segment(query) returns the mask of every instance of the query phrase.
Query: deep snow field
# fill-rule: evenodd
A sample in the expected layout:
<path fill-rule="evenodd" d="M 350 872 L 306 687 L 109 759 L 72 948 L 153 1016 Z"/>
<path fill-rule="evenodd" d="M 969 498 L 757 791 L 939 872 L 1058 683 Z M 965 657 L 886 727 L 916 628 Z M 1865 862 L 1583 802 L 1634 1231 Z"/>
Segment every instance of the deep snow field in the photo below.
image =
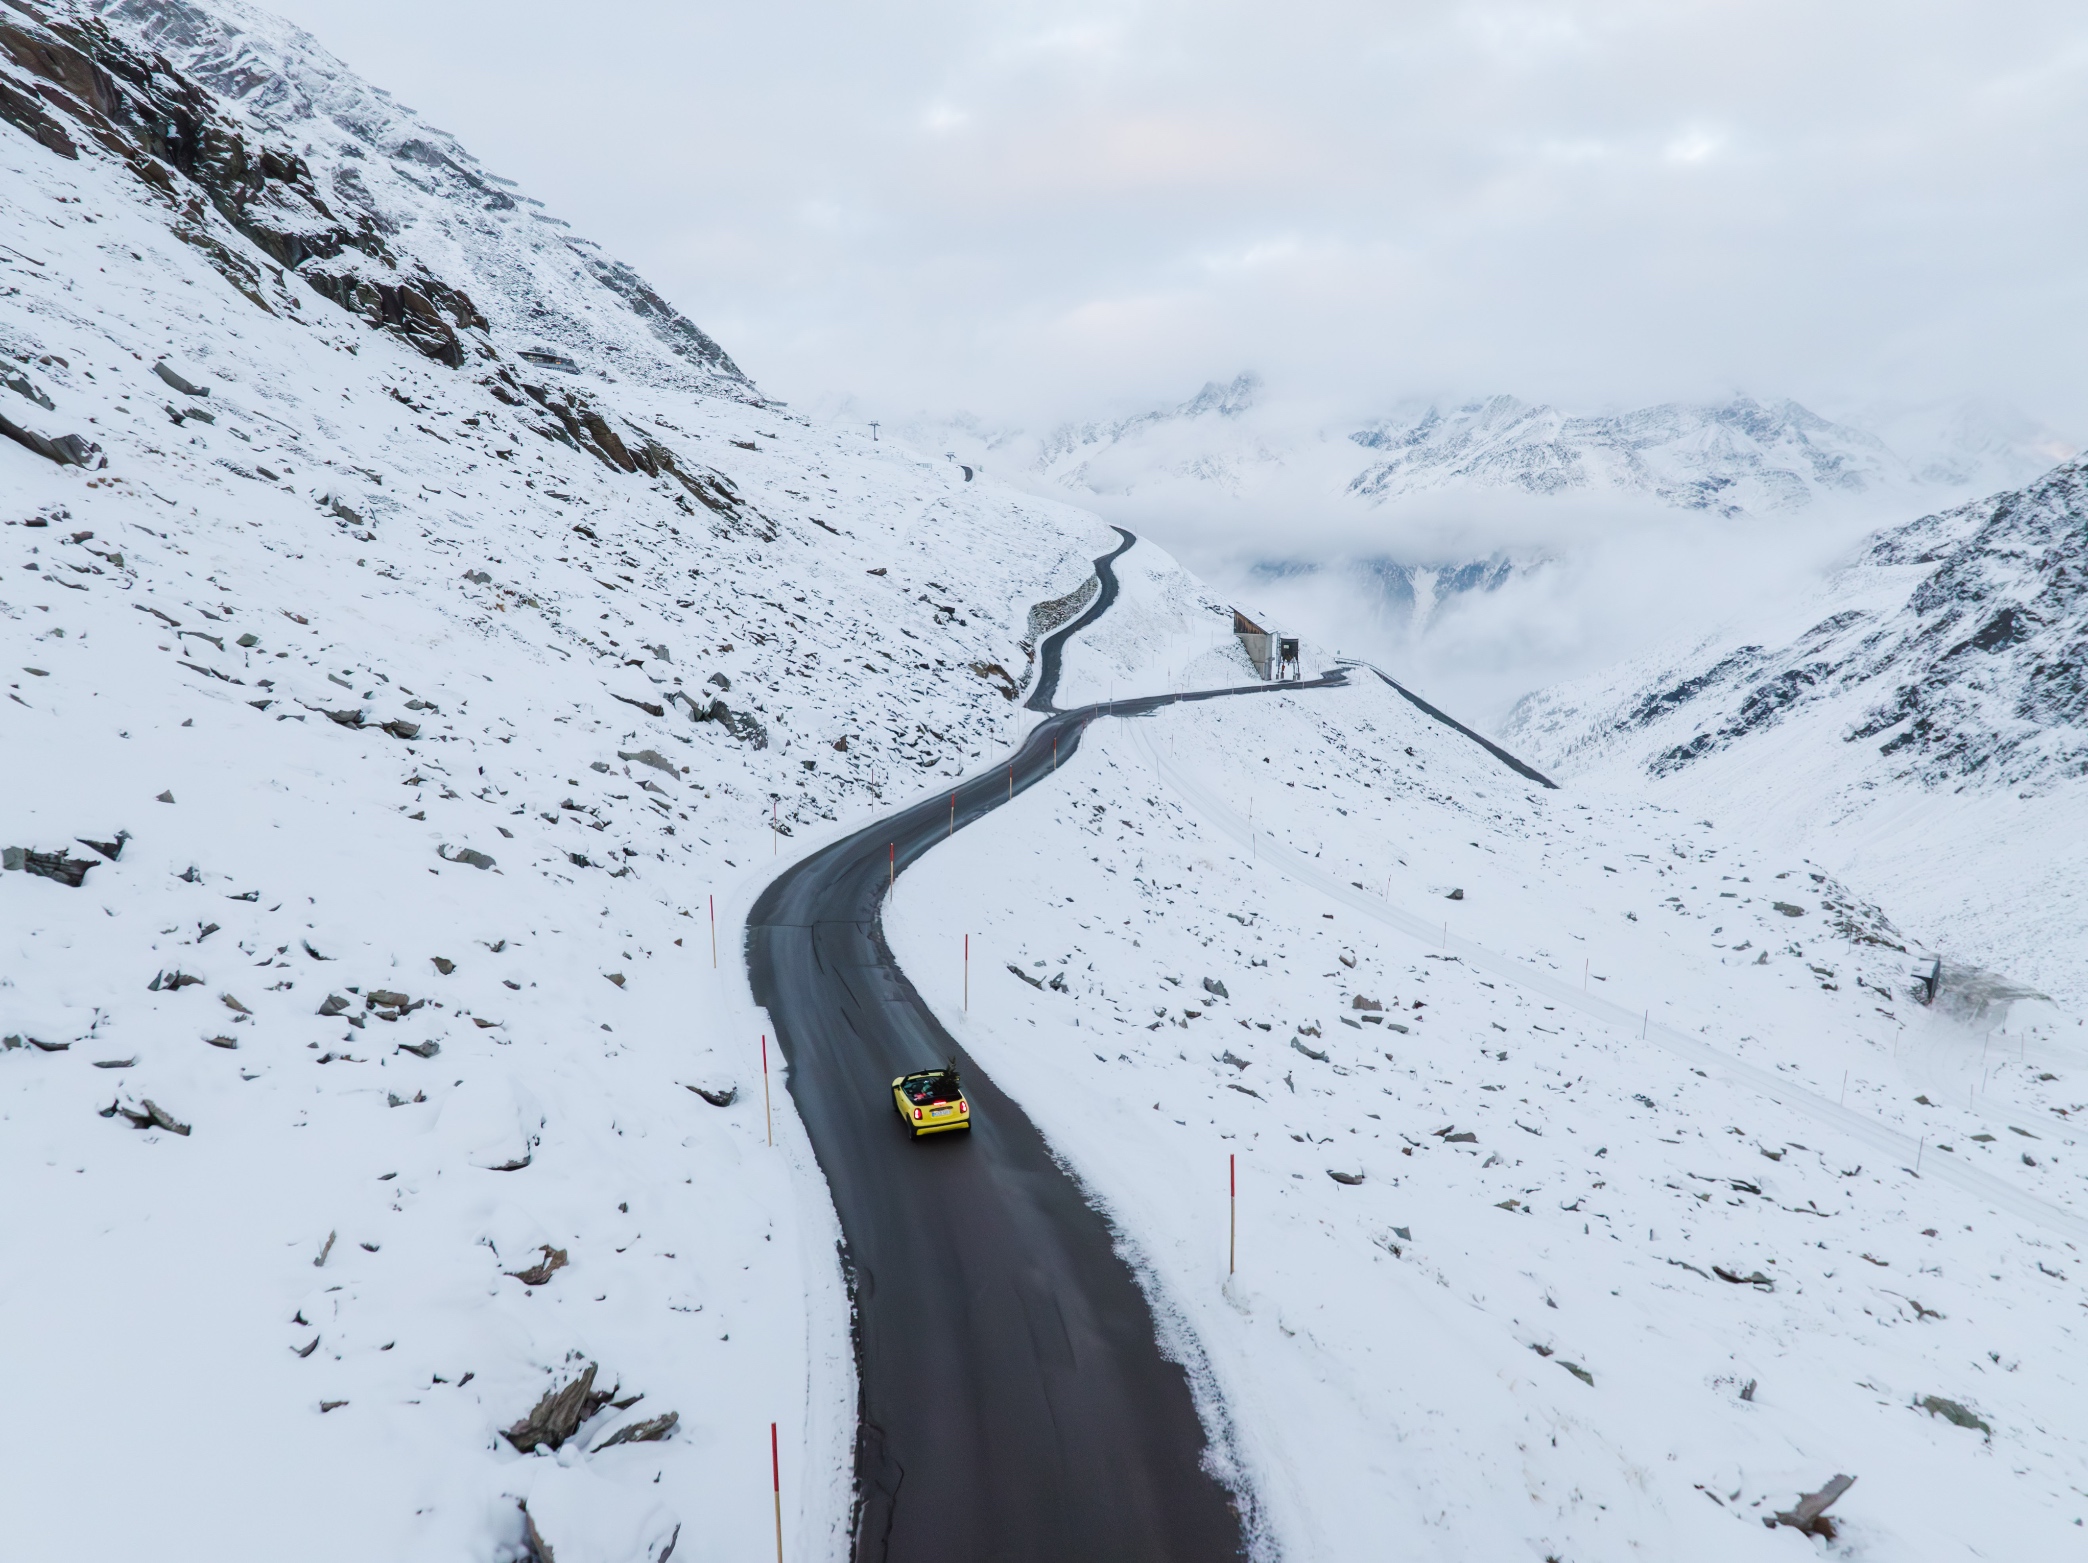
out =
<path fill-rule="evenodd" d="M 1282 1557 L 1756 1558 L 1823 1546 L 1760 1521 L 1846 1471 L 1836 1555 L 1900 1559 L 2065 1556 L 2088 1509 L 2079 1373 L 2083 1172 L 2071 1119 L 2087 1109 L 2079 1022 L 2046 1004 L 1978 1003 L 1978 974 L 1953 973 L 1935 1009 L 1913 998 L 1906 935 L 1830 876 L 1639 800 L 1537 788 L 1364 672 L 1344 689 L 1184 705 L 1147 720 L 1095 719 L 1068 769 L 930 855 L 900 880 L 886 929 L 909 976 L 964 1045 L 1032 1114 L 1118 1225 L 1182 1353 L 1218 1396 Z M 1181 646 L 1203 635 L 1191 588 L 1145 544 L 1119 562 L 1129 602 L 1070 651 L 1063 700 L 1246 681 L 1216 650 L 1181 671 Z M 1239 1272 L 1227 1279 L 1227 1157 L 1239 1158 Z M 1915 1407 L 1930 1396 L 1968 1407 L 1992 1436 Z"/>
<path fill-rule="evenodd" d="M 0 1173 L 10 1209 L 0 1303 L 20 1405 L 0 1439 L 11 1558 L 258 1557 L 496 1558 L 522 1545 L 521 1497 L 562 1563 L 655 1557 L 680 1525 L 682 1556 L 748 1555 L 772 1544 L 767 1423 L 780 1421 L 793 1556 L 836 1550 L 846 1518 L 854 1388 L 833 1213 L 777 1078 L 774 1152 L 763 1125 L 760 1032 L 737 959 L 739 913 L 793 845 L 977 761 L 1011 728 L 1012 701 L 973 661 L 1024 677 L 1028 605 L 1077 586 L 1112 535 L 1082 513 L 988 488 L 888 444 L 806 427 L 744 386 L 692 391 L 667 353 L 580 380 L 522 362 L 496 324 L 465 370 L 445 368 L 278 275 L 265 313 L 165 229 L 166 213 L 113 158 L 65 162 L 0 125 L 0 349 L 53 408 L 4 390 L 9 416 L 100 443 L 106 467 L 62 467 L 0 440 L 0 735 L 4 844 L 93 863 L 78 887 L 17 870 L 0 877 Z M 658 438 L 720 506 L 668 477 L 623 471 L 566 437 L 524 385 L 583 397 L 632 442 Z M 524 1456 L 499 1435 L 590 1362 L 618 1396 L 558 1452 Z M 673 1412 L 667 1439 L 601 1448 L 619 1429 Z M 153 370 L 160 360 L 208 397 L 180 395 Z M 718 1109 L 684 1086 L 738 1094 Z"/>

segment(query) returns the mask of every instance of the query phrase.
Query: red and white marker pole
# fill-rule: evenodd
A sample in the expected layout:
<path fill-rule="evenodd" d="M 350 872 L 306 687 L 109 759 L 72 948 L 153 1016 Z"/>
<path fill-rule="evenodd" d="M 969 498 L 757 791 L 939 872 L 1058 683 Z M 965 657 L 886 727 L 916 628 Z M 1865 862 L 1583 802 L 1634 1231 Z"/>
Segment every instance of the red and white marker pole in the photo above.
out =
<path fill-rule="evenodd" d="M 968 982 L 969 960 L 969 937 L 967 932 L 964 937 L 963 972 L 963 1008 L 968 1014 Z"/>
<path fill-rule="evenodd" d="M 714 894 L 709 897 L 710 927 L 714 970 L 718 964 L 716 934 L 715 899 Z"/>
<path fill-rule="evenodd" d="M 761 1052 L 764 1093 L 764 1109 L 768 1145 L 773 1148 L 773 1125 L 770 1098 L 769 1073 L 765 1034 L 761 1036 Z"/>
<path fill-rule="evenodd" d="M 777 1425 L 772 1422 L 771 1429 L 772 1473 L 777 1553 L 778 1563 L 783 1563 L 783 1549 L 780 1492 L 780 1464 Z"/>
<path fill-rule="evenodd" d="M 1229 1277 L 1236 1272 L 1237 1217 L 1237 1186 L 1236 1153 L 1229 1153 L 1229 1250 L 1228 1271 Z"/>
<path fill-rule="evenodd" d="M 895 843 L 888 846 L 888 890 L 895 888 L 896 876 L 896 847 Z"/>
<path fill-rule="evenodd" d="M 953 790 L 950 800 L 950 821 L 948 835 L 953 838 L 954 834 L 954 819 L 956 800 L 956 794 Z"/>

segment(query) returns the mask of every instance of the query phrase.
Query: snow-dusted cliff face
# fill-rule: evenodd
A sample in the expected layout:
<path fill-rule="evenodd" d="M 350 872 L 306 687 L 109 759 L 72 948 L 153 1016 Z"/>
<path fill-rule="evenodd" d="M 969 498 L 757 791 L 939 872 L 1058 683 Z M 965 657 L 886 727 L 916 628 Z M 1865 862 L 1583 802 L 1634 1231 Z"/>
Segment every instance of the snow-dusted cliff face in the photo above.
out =
<path fill-rule="evenodd" d="M 1509 723 L 1513 738 L 1568 771 L 1628 770 L 1710 799 L 1722 791 L 1746 799 L 1782 832 L 1818 841 L 1826 861 L 1834 843 L 1892 860 L 1877 870 L 1900 897 L 1979 935 L 1985 956 L 1998 960 L 2011 937 L 2033 954 L 2037 980 L 2081 990 L 2080 941 L 2088 929 L 2088 863 L 2079 826 L 2088 816 L 2088 466 L 2069 462 L 2029 485 L 1879 533 L 1818 598 L 1791 607 L 1796 619 L 1769 636 L 1729 634 L 1522 702 Z"/>
<path fill-rule="evenodd" d="M 734 960 L 741 907 L 785 847 L 980 761 L 1005 737 L 1030 669 L 1028 607 L 1079 585 L 1111 535 L 1092 517 L 792 419 L 643 283 L 286 27 L 235 5 L 0 6 L 0 846 L 0 1173 L 12 1207 L 0 1315 L 39 1417 L 0 1434 L 14 1555 L 517 1557 L 528 1514 L 560 1559 L 653 1557 L 769 1546 L 769 1500 L 738 1475 L 781 1421 L 794 1557 L 824 1550 L 844 1514 L 853 1400 L 832 1214 L 780 1090 L 773 1152 L 763 1122 L 761 1030 Z M 532 1406 L 597 1367 L 562 1425 L 530 1433 Z M 143 1394 L 179 1417 L 132 1414 Z"/>

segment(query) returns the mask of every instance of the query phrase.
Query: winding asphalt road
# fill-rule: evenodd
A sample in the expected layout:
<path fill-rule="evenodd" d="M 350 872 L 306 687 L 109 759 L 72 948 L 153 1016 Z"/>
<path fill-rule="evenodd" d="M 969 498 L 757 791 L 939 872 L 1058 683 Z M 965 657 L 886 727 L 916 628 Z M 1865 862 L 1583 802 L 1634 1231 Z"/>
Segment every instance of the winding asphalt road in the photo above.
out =
<path fill-rule="evenodd" d="M 790 1063 L 789 1086 L 835 1200 L 851 1270 L 860 1389 L 853 1555 L 866 1563 L 1208 1563 L 1247 1556 L 1238 1502 L 1209 1468 L 1207 1441 L 1183 1368 L 1162 1355 L 1151 1308 L 1098 1215 L 1032 1123 L 945 1032 L 894 961 L 880 924 L 889 875 L 1009 798 L 1009 770 L 998 767 L 941 795 L 832 845 L 785 872 L 763 893 L 748 920 L 749 977 Z M 1086 613 L 1045 642 L 1031 707 L 1048 712 L 1011 764 L 1016 791 L 1033 786 L 1070 758 L 1094 715 L 1140 715 L 1172 702 L 1327 686 L 1344 678 L 1125 700 L 1058 713 L 1052 707 L 1064 641 L 1107 611 L 1118 589 L 1111 563 L 1136 540 L 1122 530 L 1123 545 L 1095 563 L 1102 587 Z M 890 1105 L 892 1077 L 957 1058 L 973 1108 L 970 1133 L 910 1142 Z"/>

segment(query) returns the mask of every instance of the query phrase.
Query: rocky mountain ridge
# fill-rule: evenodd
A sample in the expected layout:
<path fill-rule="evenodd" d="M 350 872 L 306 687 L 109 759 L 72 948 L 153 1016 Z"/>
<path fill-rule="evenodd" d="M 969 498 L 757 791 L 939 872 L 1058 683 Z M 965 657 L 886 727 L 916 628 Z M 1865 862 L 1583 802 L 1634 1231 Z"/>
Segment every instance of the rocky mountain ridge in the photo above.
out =
<path fill-rule="evenodd" d="M 2078 951 L 2088 931 L 2088 462 L 2063 463 L 2031 484 L 1875 533 L 1817 593 L 1783 607 L 1780 625 L 1737 626 L 1524 699 L 1509 716 L 1506 740 L 1558 774 L 1638 789 L 1801 848 L 1832 870 L 1866 885 L 1967 958 L 2077 1000 L 2088 988 Z"/>
<path fill-rule="evenodd" d="M 1652 776 L 1672 775 L 1817 705 L 1833 706 L 1844 720 L 1846 744 L 1872 750 L 1882 779 L 1931 787 L 2048 787 L 2088 775 L 2088 467 L 2066 463 L 2027 487 L 1942 511 L 1877 535 L 1835 583 L 1836 608 L 1780 647 L 1751 643 L 1698 652 L 1600 714 L 1559 695 L 1537 695 L 1520 707 L 1512 725 L 1562 757 L 1629 748 Z M 1561 743 L 1567 709 L 1578 711 L 1576 736 Z"/>

